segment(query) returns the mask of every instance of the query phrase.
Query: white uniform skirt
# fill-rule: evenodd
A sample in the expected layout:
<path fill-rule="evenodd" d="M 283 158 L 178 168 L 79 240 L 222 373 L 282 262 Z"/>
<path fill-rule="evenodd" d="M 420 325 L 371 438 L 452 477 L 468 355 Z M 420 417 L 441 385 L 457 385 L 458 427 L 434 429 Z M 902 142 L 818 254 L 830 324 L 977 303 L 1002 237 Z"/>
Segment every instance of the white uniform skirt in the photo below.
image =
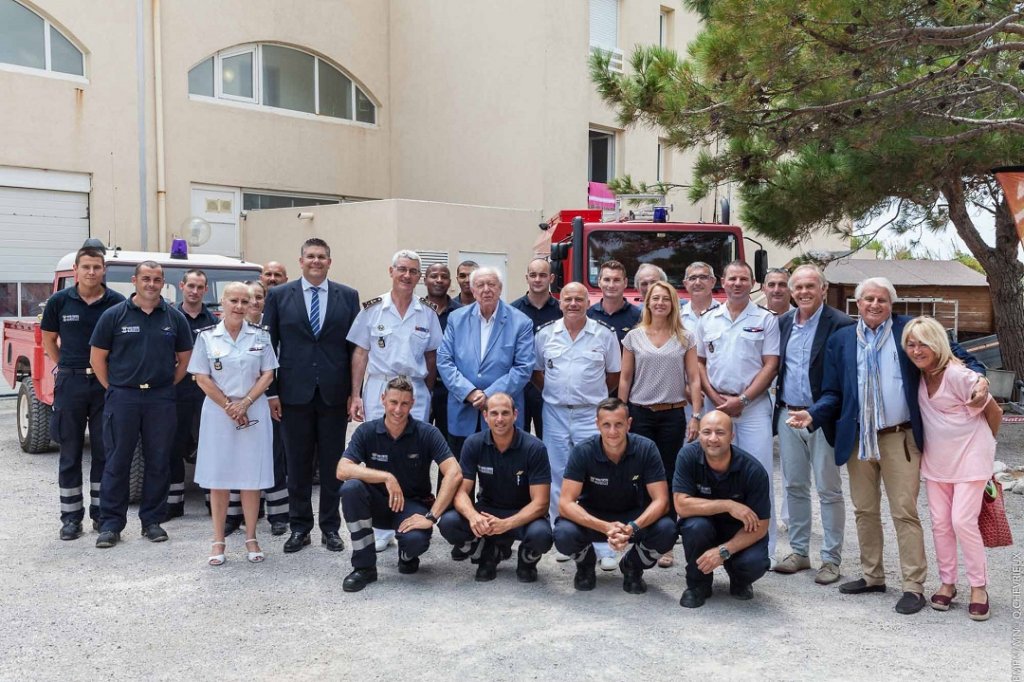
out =
<path fill-rule="evenodd" d="M 208 398 L 203 403 L 197 451 L 197 458 L 194 478 L 197 485 L 209 489 L 225 489 L 248 490 L 267 489 L 274 485 L 272 427 L 269 405 L 266 396 L 262 396 L 246 411 L 250 420 L 258 420 L 257 424 L 238 430 L 234 421 L 229 418 L 225 411 Z"/>

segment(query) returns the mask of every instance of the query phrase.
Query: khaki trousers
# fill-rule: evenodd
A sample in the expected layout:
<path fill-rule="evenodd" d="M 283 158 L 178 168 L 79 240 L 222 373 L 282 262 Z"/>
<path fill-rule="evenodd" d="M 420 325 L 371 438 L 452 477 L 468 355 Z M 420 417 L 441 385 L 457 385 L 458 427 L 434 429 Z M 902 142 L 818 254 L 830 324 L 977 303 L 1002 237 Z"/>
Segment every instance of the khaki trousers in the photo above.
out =
<path fill-rule="evenodd" d="M 851 497 L 854 508 L 859 543 L 863 577 L 868 585 L 881 585 L 885 583 L 883 556 L 883 535 L 880 511 L 880 482 L 884 484 L 897 537 L 903 582 L 902 591 L 922 593 L 927 570 L 923 531 L 916 506 L 920 487 L 920 464 L 921 454 L 916 446 L 911 430 L 877 436 L 882 459 L 875 461 L 861 461 L 856 451 L 848 462 Z"/>

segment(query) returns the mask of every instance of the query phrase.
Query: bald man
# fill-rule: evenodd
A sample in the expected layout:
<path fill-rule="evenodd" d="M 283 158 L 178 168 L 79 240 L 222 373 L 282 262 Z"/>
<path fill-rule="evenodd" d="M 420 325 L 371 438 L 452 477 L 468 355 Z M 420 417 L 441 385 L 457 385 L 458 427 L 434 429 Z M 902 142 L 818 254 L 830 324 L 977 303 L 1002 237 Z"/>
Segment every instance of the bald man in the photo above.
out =
<path fill-rule="evenodd" d="M 286 283 L 288 279 L 286 268 L 282 263 L 275 261 L 268 261 L 262 268 L 260 279 L 263 284 L 269 289 L 275 286 Z"/>
<path fill-rule="evenodd" d="M 550 293 L 551 268 L 549 262 L 543 258 L 535 258 L 529 263 L 526 275 L 528 290 L 525 295 L 511 302 L 510 305 L 524 313 L 532 321 L 535 336 L 540 328 L 562 316 L 558 301 Z M 532 428 L 534 434 L 543 440 L 543 403 L 540 391 L 532 383 L 528 383 L 524 390 L 525 412 L 523 416 L 524 428 L 528 431 Z"/>

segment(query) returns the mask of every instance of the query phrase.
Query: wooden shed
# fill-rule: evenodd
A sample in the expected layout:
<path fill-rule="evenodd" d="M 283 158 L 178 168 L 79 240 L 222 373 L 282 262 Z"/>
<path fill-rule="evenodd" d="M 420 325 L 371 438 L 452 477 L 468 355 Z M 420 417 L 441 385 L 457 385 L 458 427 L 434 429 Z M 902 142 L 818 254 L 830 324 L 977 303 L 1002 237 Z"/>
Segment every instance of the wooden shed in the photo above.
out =
<path fill-rule="evenodd" d="M 886 277 L 895 285 L 899 300 L 894 306 L 894 312 L 911 315 L 931 314 L 959 337 L 973 337 L 995 333 L 992 302 L 986 277 L 957 261 L 935 260 L 882 260 L 840 259 L 829 264 L 824 271 L 829 283 L 827 302 L 853 316 L 858 315 L 854 295 L 857 284 L 870 277 Z"/>

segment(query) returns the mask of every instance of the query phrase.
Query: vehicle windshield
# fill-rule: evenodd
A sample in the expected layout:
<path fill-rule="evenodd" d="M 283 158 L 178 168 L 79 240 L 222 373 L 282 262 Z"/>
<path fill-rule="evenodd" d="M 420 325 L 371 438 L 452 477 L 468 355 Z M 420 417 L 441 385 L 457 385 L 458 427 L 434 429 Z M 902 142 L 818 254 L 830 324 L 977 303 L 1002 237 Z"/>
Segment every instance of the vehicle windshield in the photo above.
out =
<path fill-rule="evenodd" d="M 729 232 L 686 230 L 649 231 L 645 230 L 627 231 L 602 230 L 590 233 L 588 243 L 588 279 L 591 286 L 599 287 L 599 264 L 609 260 L 617 260 L 625 266 L 631 285 L 633 277 L 641 264 L 649 263 L 661 267 L 666 273 L 669 282 L 682 292 L 685 269 L 690 263 L 701 261 L 713 266 L 716 277 L 720 276 L 726 264 L 737 258 L 737 247 L 735 235 Z M 720 283 L 715 281 L 715 291 L 721 290 Z"/>
<path fill-rule="evenodd" d="M 219 310 L 220 305 L 219 301 L 225 285 L 231 282 L 255 280 L 259 279 L 260 270 L 239 268 L 227 269 L 202 268 L 208 279 L 208 288 L 204 298 L 204 303 L 213 310 Z M 107 261 L 106 283 L 112 289 L 128 297 L 136 290 L 131 281 L 136 265 L 125 263 L 114 263 Z M 176 267 L 163 265 L 165 281 L 162 294 L 165 300 L 176 304 L 182 302 L 183 294 L 178 286 L 189 267 Z M 65 287 L 74 286 L 74 278 L 68 277 L 62 282 Z"/>

